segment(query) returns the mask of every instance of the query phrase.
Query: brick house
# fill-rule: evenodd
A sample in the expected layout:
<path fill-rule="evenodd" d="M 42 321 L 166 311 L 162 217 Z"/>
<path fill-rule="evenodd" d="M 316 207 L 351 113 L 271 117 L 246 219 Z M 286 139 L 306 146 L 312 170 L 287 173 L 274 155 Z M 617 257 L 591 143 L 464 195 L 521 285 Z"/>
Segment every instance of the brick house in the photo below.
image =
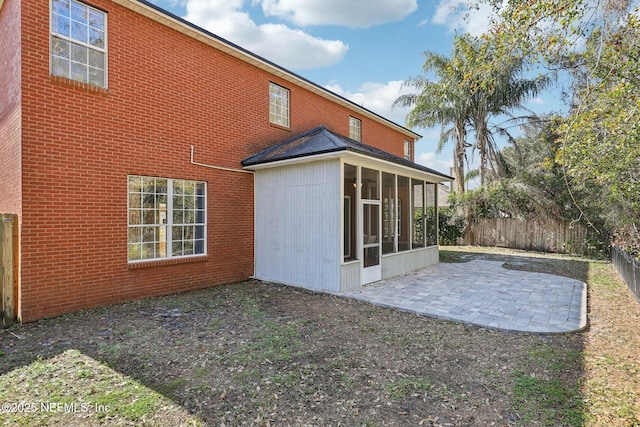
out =
<path fill-rule="evenodd" d="M 192 290 L 254 277 L 314 289 L 338 290 L 347 289 L 437 262 L 437 184 L 451 178 L 412 162 L 414 143 L 420 136 L 295 74 L 142 0 L 0 0 L 0 212 L 19 215 L 18 317 L 23 321 L 144 297 Z"/>

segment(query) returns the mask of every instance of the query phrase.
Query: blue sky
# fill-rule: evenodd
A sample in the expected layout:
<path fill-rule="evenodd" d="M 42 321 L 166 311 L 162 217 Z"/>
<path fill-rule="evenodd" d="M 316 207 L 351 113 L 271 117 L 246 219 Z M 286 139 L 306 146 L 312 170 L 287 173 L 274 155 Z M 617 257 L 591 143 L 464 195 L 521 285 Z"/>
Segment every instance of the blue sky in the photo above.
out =
<path fill-rule="evenodd" d="M 392 102 L 403 92 L 402 82 L 409 77 L 419 75 L 424 61 L 423 51 L 433 51 L 449 56 L 455 33 L 470 32 L 478 36 L 487 26 L 489 21 L 489 10 L 485 8 L 469 11 L 465 7 L 469 0 L 180 0 L 149 0 L 157 5 L 347 98 L 403 126 L 408 109 L 391 109 Z M 415 161 L 446 174 L 452 164 L 451 148 L 447 147 L 439 155 L 435 152 L 440 128 L 428 129 L 412 129 L 424 136 L 415 146 Z M 560 109 L 560 103 L 552 91 L 528 102 L 527 107 L 539 113 Z"/>

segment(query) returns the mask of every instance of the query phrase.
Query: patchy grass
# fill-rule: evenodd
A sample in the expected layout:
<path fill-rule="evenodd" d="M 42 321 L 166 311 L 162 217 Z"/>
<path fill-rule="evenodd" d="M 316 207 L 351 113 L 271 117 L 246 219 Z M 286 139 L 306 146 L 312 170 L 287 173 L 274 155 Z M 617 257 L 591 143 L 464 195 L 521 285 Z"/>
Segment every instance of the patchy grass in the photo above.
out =
<path fill-rule="evenodd" d="M 419 425 L 624 426 L 640 425 L 638 361 L 640 308 L 607 263 L 567 257 L 483 248 L 448 248 L 440 254 L 446 262 L 465 262 L 475 258 L 501 260 L 509 268 L 567 275 L 588 282 L 590 327 L 581 333 L 558 335 L 507 333 L 423 317 L 324 294 L 316 294 L 269 283 L 249 282 L 178 295 L 148 299 L 12 327 L 0 332 L 0 404 L 16 405 L 0 413 L 0 425 L 143 425 L 154 426 L 203 425 L 347 425 L 395 426 Z M 64 410 L 17 411 L 19 402 L 39 405 L 49 403 Z M 82 403 L 88 405 L 86 410 L 68 410 Z"/>

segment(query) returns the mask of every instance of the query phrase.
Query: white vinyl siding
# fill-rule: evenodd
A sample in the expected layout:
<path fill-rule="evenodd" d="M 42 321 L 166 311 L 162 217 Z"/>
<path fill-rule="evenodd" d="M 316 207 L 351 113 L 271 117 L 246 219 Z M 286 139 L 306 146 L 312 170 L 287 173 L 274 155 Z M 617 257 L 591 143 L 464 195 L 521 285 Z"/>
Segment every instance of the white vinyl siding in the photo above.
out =
<path fill-rule="evenodd" d="M 305 287 L 309 289 L 340 291 L 341 235 L 340 161 L 320 161 L 255 171 L 255 275 L 257 279 Z"/>

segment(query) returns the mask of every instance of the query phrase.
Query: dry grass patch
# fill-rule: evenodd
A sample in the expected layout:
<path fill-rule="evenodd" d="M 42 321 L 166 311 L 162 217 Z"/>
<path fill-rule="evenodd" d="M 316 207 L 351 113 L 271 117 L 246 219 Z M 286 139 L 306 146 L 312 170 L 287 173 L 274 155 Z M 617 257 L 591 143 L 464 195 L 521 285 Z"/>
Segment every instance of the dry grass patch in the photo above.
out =
<path fill-rule="evenodd" d="M 457 248 L 442 252 L 444 260 L 462 262 L 479 257 L 503 260 L 508 267 L 566 275 L 590 282 L 590 328 L 578 334 L 540 335 L 501 332 L 413 315 L 352 300 L 260 282 L 249 282 L 178 295 L 148 299 L 16 326 L 0 332 L 0 403 L 49 401 L 108 405 L 111 410 L 64 413 L 0 414 L 0 424 L 49 425 L 297 425 L 441 426 L 512 425 L 532 426 L 633 425 L 639 420 L 637 365 L 637 308 L 606 263 L 502 250 Z M 624 301 L 629 304 L 623 313 L 610 313 Z"/>

